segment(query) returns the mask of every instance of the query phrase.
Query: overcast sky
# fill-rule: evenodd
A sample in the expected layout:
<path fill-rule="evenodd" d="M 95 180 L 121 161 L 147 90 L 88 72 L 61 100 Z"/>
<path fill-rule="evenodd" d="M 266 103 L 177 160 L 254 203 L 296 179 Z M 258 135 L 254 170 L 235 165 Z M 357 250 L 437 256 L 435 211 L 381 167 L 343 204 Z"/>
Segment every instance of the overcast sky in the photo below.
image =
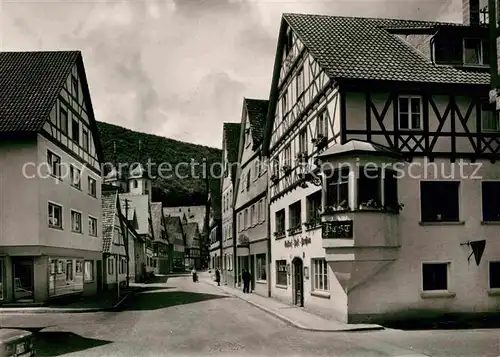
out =
<path fill-rule="evenodd" d="M 76 1 L 72 0 L 46 1 L 0 0 L 0 33 L 2 50 L 82 50 L 97 120 L 116 124 L 135 130 L 214 147 L 221 147 L 222 122 L 240 122 L 243 97 L 268 99 L 281 12 L 295 12 L 351 16 L 394 17 L 423 20 L 461 21 L 461 0 L 261 0 L 149 0 L 110 1 L 96 0 Z"/>

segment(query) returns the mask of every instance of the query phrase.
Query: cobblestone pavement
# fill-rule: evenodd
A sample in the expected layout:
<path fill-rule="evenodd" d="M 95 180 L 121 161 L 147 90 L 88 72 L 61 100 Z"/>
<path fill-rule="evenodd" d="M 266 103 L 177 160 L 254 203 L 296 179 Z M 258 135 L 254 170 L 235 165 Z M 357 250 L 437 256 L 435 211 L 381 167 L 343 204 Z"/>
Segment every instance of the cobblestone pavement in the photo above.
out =
<path fill-rule="evenodd" d="M 391 330 L 364 332 L 312 332 L 296 329 L 240 299 L 227 295 L 216 287 L 201 283 L 194 284 L 188 277 L 174 277 L 164 284 L 152 284 L 148 290 L 136 295 L 126 303 L 123 311 L 73 314 L 1 314 L 0 321 L 2 327 L 26 328 L 36 331 L 38 356 L 243 356 L 326 356 L 371 357 L 377 356 L 492 357 L 499 356 L 500 330 L 436 331 L 405 331 Z"/>

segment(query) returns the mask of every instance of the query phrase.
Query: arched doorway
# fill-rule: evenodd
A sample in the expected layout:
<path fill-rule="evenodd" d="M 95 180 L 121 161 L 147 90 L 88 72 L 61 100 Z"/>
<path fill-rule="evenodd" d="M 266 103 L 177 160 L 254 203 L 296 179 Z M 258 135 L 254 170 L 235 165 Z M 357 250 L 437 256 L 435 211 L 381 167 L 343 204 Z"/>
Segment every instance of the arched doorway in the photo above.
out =
<path fill-rule="evenodd" d="M 303 273 L 303 260 L 297 257 L 292 260 L 293 270 L 293 284 L 294 304 L 303 308 L 304 304 Z"/>

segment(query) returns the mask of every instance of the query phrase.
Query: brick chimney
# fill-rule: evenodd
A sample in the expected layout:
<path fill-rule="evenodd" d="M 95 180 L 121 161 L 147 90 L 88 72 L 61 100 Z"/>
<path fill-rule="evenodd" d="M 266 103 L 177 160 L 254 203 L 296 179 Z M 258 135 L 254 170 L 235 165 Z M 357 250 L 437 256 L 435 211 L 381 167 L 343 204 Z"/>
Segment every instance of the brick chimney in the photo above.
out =
<path fill-rule="evenodd" d="M 479 12 L 480 8 L 480 1 L 478 0 L 462 0 L 462 5 L 463 23 L 466 25 L 478 25 L 480 20 L 480 16 Z"/>

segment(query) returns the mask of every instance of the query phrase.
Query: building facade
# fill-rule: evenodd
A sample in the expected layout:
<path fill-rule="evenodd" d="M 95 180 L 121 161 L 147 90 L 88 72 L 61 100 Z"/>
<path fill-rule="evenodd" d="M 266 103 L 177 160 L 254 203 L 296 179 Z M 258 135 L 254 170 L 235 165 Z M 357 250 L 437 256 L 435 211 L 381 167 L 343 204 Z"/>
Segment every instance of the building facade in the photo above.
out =
<path fill-rule="evenodd" d="M 95 294 L 102 286 L 101 186 L 100 164 L 104 162 L 81 53 L 76 52 L 0 52 L 0 104 L 0 166 L 0 184 L 2 188 L 0 194 L 0 302 L 42 302 L 65 295 L 78 294 Z M 38 100 L 32 100 L 32 93 L 38 93 Z"/>
<path fill-rule="evenodd" d="M 414 21 L 286 14 L 282 20 L 271 93 L 264 150 L 271 166 L 269 187 L 272 240 L 271 288 L 273 296 L 348 322 L 380 321 L 408 317 L 409 311 L 429 314 L 487 312 L 496 310 L 496 279 L 500 247 L 497 243 L 500 232 L 495 227 L 497 213 L 491 201 L 497 186 L 498 118 L 488 101 L 489 69 L 482 45 L 487 37 L 487 28 Z M 478 263 L 467 257 L 472 253 L 478 257 Z M 390 52 L 392 61 L 382 60 Z M 328 41 L 317 33 L 328 34 Z"/>
<path fill-rule="evenodd" d="M 237 190 L 234 200 L 234 208 L 236 220 L 236 243 L 237 265 L 239 275 L 244 268 L 249 271 L 252 277 L 251 288 L 257 293 L 265 296 L 269 296 L 268 281 L 270 253 L 267 220 L 267 180 L 267 168 L 261 154 L 262 142 L 268 106 L 268 101 L 245 98 L 243 104 L 238 154 L 238 167 Z"/>
<path fill-rule="evenodd" d="M 198 223 L 194 222 L 189 223 L 184 223 L 182 228 L 186 238 L 186 242 L 184 263 L 186 269 L 192 269 L 194 268 L 198 270 L 201 269 L 200 239 L 201 235 L 198 227 Z"/>
<path fill-rule="evenodd" d="M 165 216 L 177 216 L 183 218 L 185 215 L 187 224 L 193 222 L 197 223 L 200 231 L 201 232 L 203 228 L 206 212 L 206 205 L 196 205 L 194 206 L 185 206 L 167 207 L 163 207 L 163 211 Z"/>
<path fill-rule="evenodd" d="M 165 217 L 165 221 L 167 237 L 170 245 L 173 246 L 171 250 L 172 261 L 171 266 L 171 271 L 184 271 L 185 269 L 184 263 L 185 259 L 185 237 L 182 226 L 181 218 L 177 216 L 173 217 L 169 216 L 170 217 Z"/>
<path fill-rule="evenodd" d="M 221 208 L 221 180 L 216 178 L 207 178 L 208 197 L 207 198 L 207 232 L 209 232 L 209 266 L 211 270 L 219 269 L 221 272 L 223 261 L 222 231 Z"/>
<path fill-rule="evenodd" d="M 236 286 L 237 272 L 235 268 L 235 252 L 236 248 L 234 242 L 234 223 L 233 219 L 234 215 L 234 185 L 238 171 L 237 163 L 238 155 L 238 148 L 240 136 L 240 123 L 223 123 L 223 130 L 222 157 L 223 173 L 221 189 L 222 191 L 221 196 L 222 200 L 221 205 L 221 211 L 222 217 L 221 221 L 222 227 L 222 282 L 231 286 Z"/>

